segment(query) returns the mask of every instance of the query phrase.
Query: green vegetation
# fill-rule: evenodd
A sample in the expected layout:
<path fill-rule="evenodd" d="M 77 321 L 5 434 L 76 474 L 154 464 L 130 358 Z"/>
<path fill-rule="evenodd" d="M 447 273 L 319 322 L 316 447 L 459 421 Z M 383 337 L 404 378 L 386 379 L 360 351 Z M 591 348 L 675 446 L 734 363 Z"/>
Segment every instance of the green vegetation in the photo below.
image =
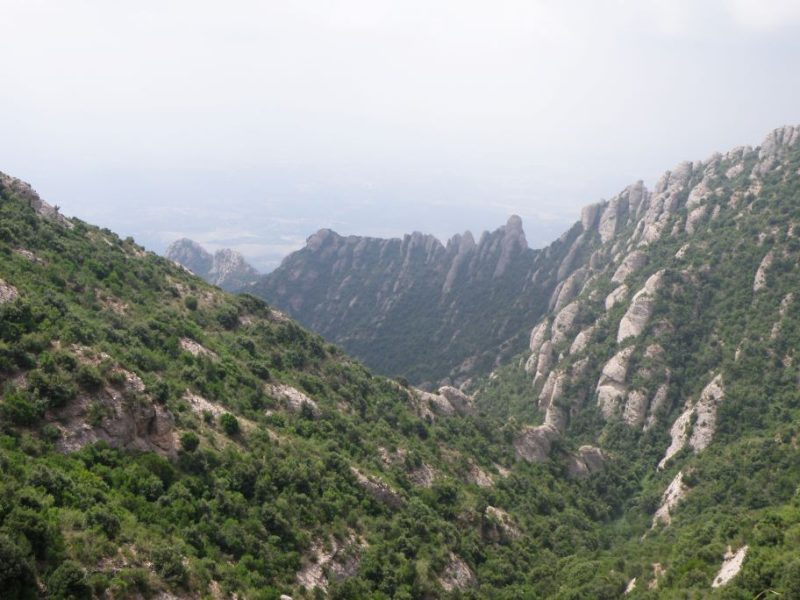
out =
<path fill-rule="evenodd" d="M 589 346 L 570 356 L 566 339 L 554 348 L 563 369 L 588 359 L 558 401 L 569 416 L 565 435 L 553 442 L 549 460 L 531 465 L 515 457 L 521 428 L 542 422 L 524 353 L 476 384 L 476 414 L 429 416 L 406 381 L 381 378 L 251 295 L 231 296 L 111 233 L 75 220 L 72 227 L 38 216 L 26 200 L 0 188 L 0 449 L 0 588 L 4 598 L 151 597 L 157 593 L 266 599 L 288 594 L 296 598 L 619 598 L 634 577 L 638 581 L 629 598 L 715 598 L 795 597 L 800 583 L 800 356 L 800 300 L 780 306 L 800 280 L 795 224 L 800 224 L 800 176 L 800 152 L 794 149 L 764 181 L 759 195 L 745 196 L 746 173 L 727 182 L 713 199 L 719 215 L 691 237 L 679 231 L 649 246 L 650 263 L 628 281 L 634 291 L 655 271 L 664 269 L 664 284 L 648 326 L 635 342 L 628 383 L 650 395 L 669 373 L 669 399 L 646 431 L 600 415 L 594 395 L 601 367 L 619 349 L 615 336 L 624 305 L 605 313 L 601 300 L 612 287 L 608 270 L 584 290 L 576 330 L 598 321 Z M 669 443 L 669 429 L 689 398 L 696 398 L 715 372 L 724 376 L 726 395 L 718 410 L 714 441 L 699 454 L 683 449 L 660 471 L 655 468 Z M 590 477 L 570 478 L 570 459 L 582 444 L 600 445 L 610 460 Z M 650 526 L 665 489 L 680 470 L 689 491 L 666 525 Z M 750 546 L 741 574 L 721 589 L 710 588 L 726 549 Z M 776 256 L 763 290 L 752 291 L 753 274 L 768 249 Z M 680 207 L 666 225 L 667 232 L 687 214 Z M 655 343 L 664 351 L 658 361 L 645 353 Z M 691 239 L 680 259 L 675 254 Z"/>

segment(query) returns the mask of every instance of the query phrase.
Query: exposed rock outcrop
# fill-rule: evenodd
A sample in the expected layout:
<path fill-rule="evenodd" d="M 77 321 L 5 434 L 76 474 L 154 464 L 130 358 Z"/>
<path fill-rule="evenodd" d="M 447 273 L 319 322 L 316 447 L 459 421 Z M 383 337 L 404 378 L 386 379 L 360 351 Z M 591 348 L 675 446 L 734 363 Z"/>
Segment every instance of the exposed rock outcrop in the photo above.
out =
<path fill-rule="evenodd" d="M 628 391 L 625 385 L 629 361 L 634 351 L 634 347 L 626 347 L 611 358 L 603 368 L 596 388 L 598 405 L 605 419 L 609 419 L 619 413 L 621 401 Z"/>
<path fill-rule="evenodd" d="M 670 432 L 671 442 L 658 466 L 659 469 L 664 468 L 668 461 L 687 444 L 696 453 L 700 452 L 710 444 L 716 429 L 716 415 L 719 404 L 724 400 L 725 395 L 721 375 L 717 375 L 703 390 L 697 402 L 689 401 L 685 409 L 672 425 Z"/>
<path fill-rule="evenodd" d="M 5 303 L 12 302 L 19 297 L 19 293 L 17 289 L 12 285 L 0 279 L 0 305 Z"/>
<path fill-rule="evenodd" d="M 185 351 L 194 356 L 202 356 L 214 359 L 218 358 L 214 352 L 206 348 L 198 342 L 189 338 L 179 338 L 179 344 L 180 348 Z"/>
<path fill-rule="evenodd" d="M 568 460 L 567 467 L 568 473 L 571 478 L 584 478 L 601 471 L 604 467 L 608 459 L 605 453 L 599 448 L 588 445 L 583 445 L 578 450 L 576 454 L 570 456 Z"/>
<path fill-rule="evenodd" d="M 484 533 L 490 540 L 495 542 L 515 540 L 519 538 L 521 534 L 520 530 L 509 513 L 502 509 L 492 506 L 487 506 L 484 515 Z"/>
<path fill-rule="evenodd" d="M 559 431 L 555 426 L 546 424 L 535 427 L 528 426 L 523 428 L 519 435 L 514 439 L 514 447 L 517 458 L 533 463 L 543 462 L 548 458 L 552 444 L 559 436 Z"/>
<path fill-rule="evenodd" d="M 622 283 L 632 274 L 646 265 L 648 261 L 648 256 L 643 250 L 634 250 L 624 258 L 622 262 L 612 276 L 612 282 L 617 283 Z"/>
<path fill-rule="evenodd" d="M 749 545 L 744 545 L 734 553 L 729 545 L 723 558 L 723 562 L 719 570 L 712 583 L 712 588 L 722 587 L 728 583 L 740 572 L 749 549 Z"/>
<path fill-rule="evenodd" d="M 570 347 L 569 352 L 572 355 L 582 352 L 587 346 L 595 330 L 595 326 L 590 326 L 577 334 Z"/>
<path fill-rule="evenodd" d="M 297 582 L 307 590 L 312 590 L 316 588 L 327 590 L 329 584 L 346 579 L 355 575 L 358 569 L 363 551 L 367 546 L 366 542 L 354 533 L 350 533 L 346 539 L 339 540 L 331 536 L 326 543 L 320 540 L 314 542 L 303 560 L 303 566 L 296 576 Z"/>
<path fill-rule="evenodd" d="M 61 437 L 55 445 L 60 451 L 71 452 L 98 441 L 104 441 L 114 447 L 133 450 L 152 451 L 168 456 L 175 456 L 176 450 L 174 420 L 172 414 L 163 406 L 153 401 L 146 393 L 144 384 L 138 376 L 131 372 L 121 371 L 124 376 L 124 383 L 118 386 L 107 386 L 92 394 L 82 393 L 62 407 L 48 411 L 45 418 L 61 431 Z"/>
<path fill-rule="evenodd" d="M 623 300 L 628 293 L 629 289 L 627 285 L 623 284 L 611 291 L 605 299 L 604 305 L 607 312 L 612 309 L 617 303 Z"/>
<path fill-rule="evenodd" d="M 384 504 L 390 508 L 395 509 L 402 507 L 405 503 L 405 499 L 395 490 L 389 485 L 376 477 L 370 475 L 366 475 L 355 467 L 351 467 L 351 471 L 355 478 L 357 483 L 374 499 L 378 502 Z"/>
<path fill-rule="evenodd" d="M 315 418 L 319 418 L 321 413 L 318 404 L 310 397 L 296 388 L 283 384 L 266 384 L 264 387 L 265 392 L 270 396 L 282 402 L 285 407 L 291 412 L 296 413 L 300 413 L 305 409 Z"/>
<path fill-rule="evenodd" d="M 689 488 L 685 484 L 683 480 L 683 473 L 681 470 L 675 477 L 664 492 L 661 502 L 653 517 L 653 527 L 659 524 L 670 525 L 672 518 L 672 514 L 679 503 L 686 495 Z"/>
<path fill-rule="evenodd" d="M 647 281 L 642 289 L 635 294 L 627 311 L 620 322 L 617 338 L 617 342 L 620 343 L 630 337 L 637 337 L 643 332 L 652 314 L 655 304 L 655 296 L 662 283 L 663 275 L 663 271 L 659 271 L 651 276 Z"/>
<path fill-rule="evenodd" d="M 551 339 L 553 344 L 557 344 L 565 340 L 575 323 L 579 313 L 580 305 L 578 301 L 574 301 L 566 306 L 557 313 L 552 324 L 552 334 Z"/>
<path fill-rule="evenodd" d="M 769 251 L 763 258 L 755 274 L 752 288 L 754 293 L 761 290 L 766 286 L 767 278 L 767 273 L 774 260 L 774 251 Z"/>
<path fill-rule="evenodd" d="M 68 228 L 73 228 L 73 223 L 62 214 L 57 206 L 54 206 L 41 199 L 37 192 L 28 183 L 0 172 L 0 191 L 5 191 L 27 202 L 36 213 L 45 218 L 55 221 Z"/>
<path fill-rule="evenodd" d="M 439 583 L 446 592 L 452 592 L 456 590 L 465 590 L 475 586 L 477 584 L 477 580 L 474 574 L 467 564 L 459 557 L 451 553 L 448 563 L 439 579 Z"/>

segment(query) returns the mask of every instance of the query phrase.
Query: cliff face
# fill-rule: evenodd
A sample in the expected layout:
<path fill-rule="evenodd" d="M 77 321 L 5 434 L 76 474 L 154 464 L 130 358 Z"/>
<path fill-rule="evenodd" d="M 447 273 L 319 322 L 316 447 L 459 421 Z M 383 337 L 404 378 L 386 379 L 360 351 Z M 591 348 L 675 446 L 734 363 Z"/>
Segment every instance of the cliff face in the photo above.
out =
<path fill-rule="evenodd" d="M 474 374 L 487 371 L 525 346 L 528 329 L 548 307 L 559 281 L 574 273 L 571 264 L 580 262 L 583 246 L 575 241 L 581 232 L 576 226 L 542 252 L 529 249 L 519 216 L 511 216 L 506 225 L 475 240 L 470 232 L 455 236 L 445 244 L 418 232 L 399 239 L 382 239 L 353 236 L 344 237 L 324 228 L 309 238 L 305 248 L 287 257 L 277 269 L 246 289 L 290 313 L 294 318 L 338 344 L 373 368 L 388 375 L 403 375 L 418 384 L 461 384 Z M 570 288 L 561 294 L 561 302 L 575 291 Z"/>
<path fill-rule="evenodd" d="M 212 255 L 199 244 L 189 239 L 183 238 L 172 243 L 167 250 L 165 257 L 183 266 L 203 279 L 228 291 L 235 292 L 251 284 L 258 278 L 259 274 L 244 258 L 240 253 L 230 249 L 222 249 Z"/>
<path fill-rule="evenodd" d="M 531 392 L 545 421 L 519 438 L 525 460 L 541 461 L 548 456 L 552 442 L 569 431 L 572 424 L 592 401 L 603 423 L 621 422 L 630 428 L 647 431 L 669 414 L 672 443 L 664 449 L 659 469 L 685 447 L 699 453 L 710 444 L 716 430 L 718 409 L 726 399 L 724 372 L 740 359 L 733 351 L 754 339 L 780 340 L 781 323 L 794 301 L 792 278 L 796 276 L 799 218 L 796 204 L 800 173 L 800 128 L 788 127 L 771 132 L 759 148 L 738 148 L 724 155 L 716 154 L 705 161 L 684 162 L 662 176 L 651 192 L 638 182 L 608 201 L 584 209 L 580 233 L 572 244 L 577 248 L 587 236 L 595 238 L 594 250 L 585 262 L 557 286 L 550 309 L 531 331 L 528 351 L 517 363 L 531 379 Z M 767 332 L 756 326 L 747 334 L 741 327 L 760 320 L 765 312 L 778 314 Z M 738 306 L 745 321 L 729 323 L 732 306 Z M 771 350 L 784 365 L 792 360 L 785 350 Z M 568 287 L 575 290 L 563 303 L 559 298 Z M 782 280 L 771 279 L 778 268 L 783 274 Z"/>

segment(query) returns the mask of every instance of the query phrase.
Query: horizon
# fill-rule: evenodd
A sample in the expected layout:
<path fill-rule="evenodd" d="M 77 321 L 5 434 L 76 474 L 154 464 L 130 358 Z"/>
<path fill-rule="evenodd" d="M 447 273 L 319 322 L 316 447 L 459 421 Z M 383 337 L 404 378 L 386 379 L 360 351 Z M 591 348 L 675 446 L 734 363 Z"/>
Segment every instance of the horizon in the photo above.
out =
<path fill-rule="evenodd" d="M 756 146 L 770 129 L 800 121 L 796 58 L 800 53 L 800 5 L 789 0 L 713 0 L 700 4 L 685 0 L 530 2 L 509 0 L 495 7 L 444 0 L 434 3 L 347 0 L 334 6 L 316 0 L 294 5 L 240 1 L 224 12 L 210 2 L 178 1 L 167 6 L 149 0 L 122 8 L 93 0 L 67 5 L 50 0 L 8 0 L 3 16 L 11 25 L 0 43 L 0 60 L 8 92 L 0 100 L 1 170 L 32 183 L 42 196 L 69 214 L 107 226 L 160 253 L 174 240 L 185 236 L 212 250 L 230 246 L 261 271 L 269 271 L 321 227 L 347 235 L 396 238 L 410 231 L 426 232 L 443 241 L 462 231 L 491 231 L 514 213 L 523 218 L 530 247 L 544 247 L 578 218 L 581 207 L 611 197 L 637 179 L 651 187 L 660 174 L 677 163 L 743 145 Z"/>

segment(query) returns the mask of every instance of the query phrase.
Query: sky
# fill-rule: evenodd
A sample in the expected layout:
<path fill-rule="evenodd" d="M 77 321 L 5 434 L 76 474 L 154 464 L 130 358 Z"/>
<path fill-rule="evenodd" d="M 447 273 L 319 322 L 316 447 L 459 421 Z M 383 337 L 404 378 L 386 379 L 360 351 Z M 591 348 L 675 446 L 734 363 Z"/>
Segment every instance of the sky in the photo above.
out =
<path fill-rule="evenodd" d="M 477 233 L 503 225 L 510 214 L 520 214 L 531 246 L 543 247 L 578 218 L 581 206 L 610 197 L 637 179 L 651 186 L 661 173 L 685 159 L 702 159 L 740 145 L 758 145 L 769 129 L 800 122 L 800 0 L 276 0 L 211 2 L 204 0 L 0 0 L 0 170 L 25 180 L 65 213 L 130 236 L 158 253 L 177 237 L 191 237 L 211 249 L 235 247 L 260 270 L 269 270 L 319 228 L 329 227 L 343 234 L 397 236 L 417 230 L 445 238 L 468 229 Z"/>

